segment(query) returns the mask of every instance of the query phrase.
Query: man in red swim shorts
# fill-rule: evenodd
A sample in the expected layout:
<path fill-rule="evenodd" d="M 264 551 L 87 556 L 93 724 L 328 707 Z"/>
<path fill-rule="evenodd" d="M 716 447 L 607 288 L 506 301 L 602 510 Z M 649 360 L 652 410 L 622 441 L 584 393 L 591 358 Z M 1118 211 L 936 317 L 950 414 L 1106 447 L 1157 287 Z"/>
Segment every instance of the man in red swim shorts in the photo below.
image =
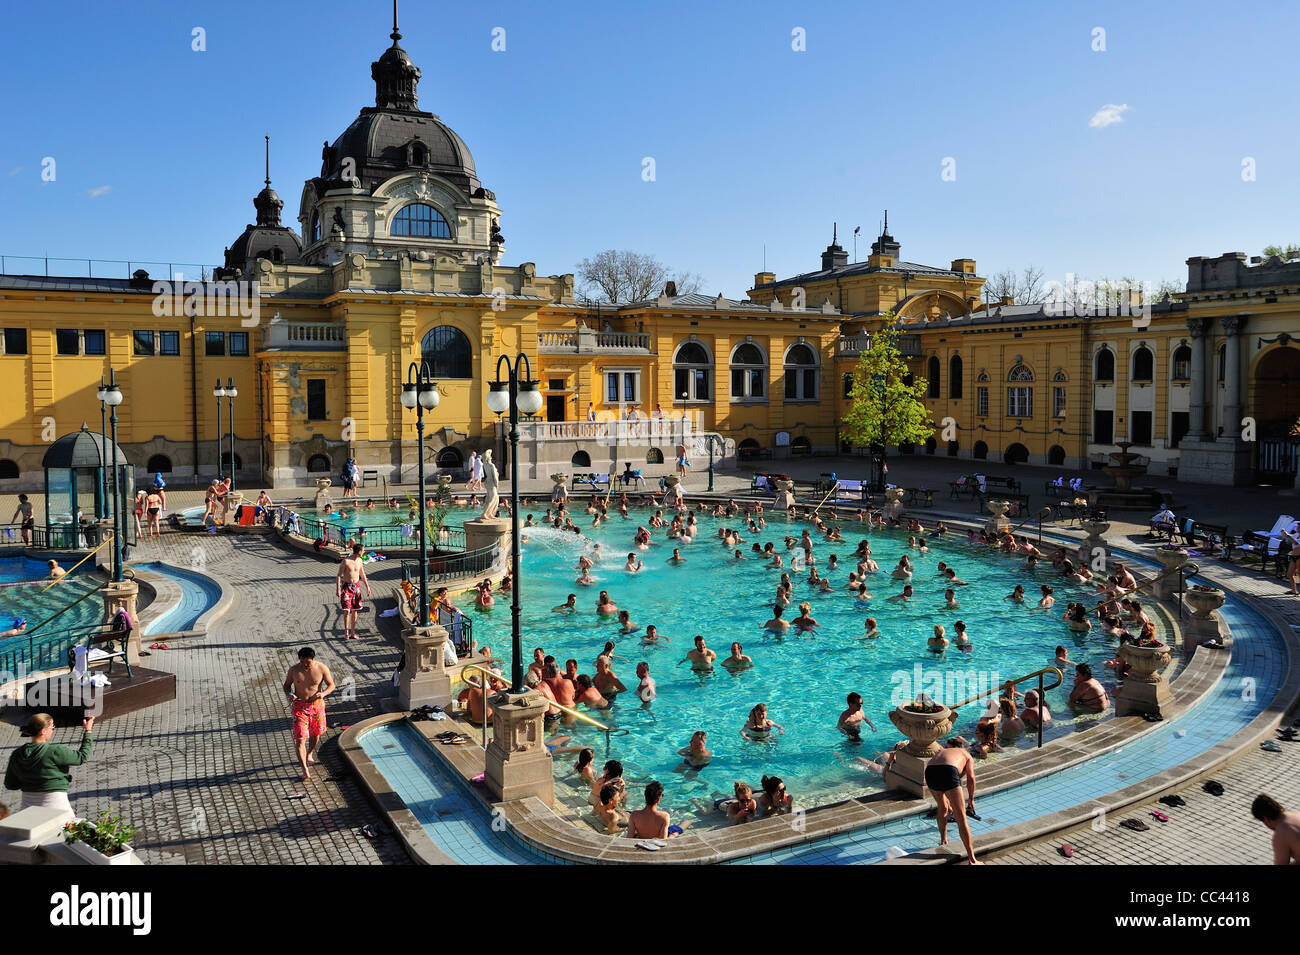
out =
<path fill-rule="evenodd" d="M 357 639 L 357 613 L 364 606 L 360 588 L 365 587 L 366 595 L 370 597 L 370 587 L 366 576 L 362 559 L 363 546 L 358 542 L 353 545 L 351 555 L 341 561 L 336 579 L 336 591 L 344 617 L 345 631 L 345 640 Z"/>
<path fill-rule="evenodd" d="M 329 668 L 315 659 L 315 651 L 309 646 L 299 650 L 299 662 L 289 669 L 283 688 L 290 700 L 293 735 L 304 780 L 310 780 L 310 766 L 317 762 L 316 755 L 319 739 L 326 727 L 324 697 L 334 690 L 336 685 Z"/>

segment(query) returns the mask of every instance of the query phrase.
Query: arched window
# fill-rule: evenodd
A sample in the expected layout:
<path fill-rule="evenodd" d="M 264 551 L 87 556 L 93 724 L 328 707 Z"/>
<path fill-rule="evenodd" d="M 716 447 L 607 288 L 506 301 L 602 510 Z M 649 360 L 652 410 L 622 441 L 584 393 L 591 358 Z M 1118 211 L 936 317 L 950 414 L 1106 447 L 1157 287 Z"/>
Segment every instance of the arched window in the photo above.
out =
<path fill-rule="evenodd" d="M 1048 464 L 1052 466 L 1061 466 L 1064 464 L 1066 455 L 1065 449 L 1059 445 L 1054 445 L 1049 449 L 1048 456 Z"/>
<path fill-rule="evenodd" d="M 0 479 L 17 479 L 20 475 L 19 467 L 16 462 L 10 459 L 0 459 Z"/>
<path fill-rule="evenodd" d="M 326 455 L 318 454 L 309 458 L 306 466 L 308 473 L 323 473 L 327 474 L 333 469 L 329 459 Z"/>
<path fill-rule="evenodd" d="M 695 340 L 687 340 L 679 346 L 674 356 L 674 400 L 678 402 L 702 402 L 711 400 L 712 357 L 703 344 Z"/>
<path fill-rule="evenodd" d="M 171 473 L 173 469 L 171 460 L 167 455 L 157 454 L 150 457 L 147 462 L 146 469 L 150 474 L 161 473 Z"/>
<path fill-rule="evenodd" d="M 435 466 L 440 469 L 450 469 L 448 470 L 460 469 L 464 467 L 464 459 L 462 454 L 457 448 L 451 447 L 444 447 L 438 451 L 435 460 Z"/>
<path fill-rule="evenodd" d="M 931 356 L 927 363 L 927 374 L 928 384 L 927 397 L 936 399 L 940 397 L 940 360 L 935 356 Z"/>
<path fill-rule="evenodd" d="M 1186 345 L 1181 345 L 1173 352 L 1172 363 L 1172 378 L 1176 381 L 1185 381 L 1190 379 L 1190 365 L 1192 357 L 1192 349 Z"/>
<path fill-rule="evenodd" d="M 949 395 L 950 399 L 959 399 L 963 398 L 962 391 L 963 362 L 960 356 L 954 354 L 950 359 L 949 382 Z"/>
<path fill-rule="evenodd" d="M 577 468 L 591 468 L 591 460 L 589 455 L 586 451 L 580 450 L 571 455 L 571 466 Z"/>
<path fill-rule="evenodd" d="M 785 376 L 784 393 L 786 400 L 816 400 L 818 396 L 819 369 L 816 353 L 806 344 L 801 342 L 790 346 L 785 355 Z"/>
<path fill-rule="evenodd" d="M 662 450 L 657 447 L 650 447 L 647 453 L 646 460 L 646 464 L 664 464 L 664 456 Z"/>
<path fill-rule="evenodd" d="M 1114 381 L 1115 375 L 1115 360 L 1113 352 L 1108 347 L 1104 347 L 1096 354 L 1094 365 L 1094 380 L 1107 382 Z"/>
<path fill-rule="evenodd" d="M 987 459 L 988 451 L 988 446 L 986 442 L 982 441 L 977 441 L 973 448 L 973 455 L 975 459 L 982 460 Z"/>
<path fill-rule="evenodd" d="M 1028 383 L 1034 382 L 1034 375 L 1031 369 L 1021 363 L 1016 363 L 1008 373 L 1008 379 L 1009 385 L 1007 389 L 1007 417 L 1029 418 L 1033 416 L 1033 388 Z"/>
<path fill-rule="evenodd" d="M 738 400 L 753 399 L 763 399 L 766 395 L 767 365 L 766 356 L 760 347 L 752 342 L 741 342 L 732 352 L 730 360 L 731 376 L 731 397 Z"/>
<path fill-rule="evenodd" d="M 1017 443 L 1013 443 L 1004 451 L 1004 462 L 1008 464 L 1017 464 L 1027 462 L 1029 455 L 1029 451 L 1023 444 Z"/>
<path fill-rule="evenodd" d="M 435 378 L 468 379 L 472 377 L 472 352 L 469 338 L 460 330 L 452 326 L 436 326 L 426 334 L 421 343 L 421 357 L 427 362 Z"/>
<path fill-rule="evenodd" d="M 447 239 L 451 238 L 451 230 L 446 220 L 438 210 L 431 206 L 423 203 L 410 203 L 399 210 L 393 217 L 390 229 L 390 235 L 424 238 L 434 238 Z"/>
<path fill-rule="evenodd" d="M 1134 352 L 1132 360 L 1132 381 L 1139 382 L 1149 382 L 1153 380 L 1154 374 L 1154 357 L 1152 351 L 1145 346 L 1141 346 Z"/>

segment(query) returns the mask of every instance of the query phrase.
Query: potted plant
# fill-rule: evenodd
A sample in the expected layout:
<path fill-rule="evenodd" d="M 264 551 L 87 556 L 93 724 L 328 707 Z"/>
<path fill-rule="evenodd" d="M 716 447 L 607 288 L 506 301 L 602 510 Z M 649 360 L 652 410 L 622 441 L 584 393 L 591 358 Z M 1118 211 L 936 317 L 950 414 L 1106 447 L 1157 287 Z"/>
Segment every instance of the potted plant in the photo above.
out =
<path fill-rule="evenodd" d="M 889 715 L 891 722 L 909 741 L 905 748 L 908 753 L 922 759 L 928 758 L 939 751 L 937 740 L 948 733 L 956 716 L 955 711 L 922 695 L 914 700 L 897 706 Z"/>
<path fill-rule="evenodd" d="M 1193 616 L 1198 619 L 1204 619 L 1209 618 L 1212 612 L 1222 607 L 1225 601 L 1225 596 L 1222 590 L 1206 585 L 1194 585 L 1184 593 L 1184 600 L 1193 612 Z"/>
<path fill-rule="evenodd" d="M 66 824 L 64 830 L 65 841 L 74 852 L 90 864 L 101 865 L 119 865 L 132 864 L 134 849 L 128 842 L 136 833 L 136 829 L 127 824 L 120 816 L 114 816 L 110 810 L 103 810 L 97 821 L 79 820 Z"/>

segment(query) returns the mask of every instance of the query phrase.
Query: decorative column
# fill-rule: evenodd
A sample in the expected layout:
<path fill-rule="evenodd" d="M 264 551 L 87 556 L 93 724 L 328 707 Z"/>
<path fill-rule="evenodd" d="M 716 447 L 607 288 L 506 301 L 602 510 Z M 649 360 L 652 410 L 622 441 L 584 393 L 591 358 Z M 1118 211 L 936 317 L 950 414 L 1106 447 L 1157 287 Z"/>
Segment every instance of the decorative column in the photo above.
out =
<path fill-rule="evenodd" d="M 520 694 L 505 692 L 491 698 L 493 734 L 485 755 L 485 780 L 494 799 L 508 801 L 534 796 L 549 804 L 554 803 L 553 759 L 545 744 L 544 716 L 548 708 L 547 700 L 535 691 L 530 690 Z"/>
<path fill-rule="evenodd" d="M 1241 361 L 1241 336 L 1249 316 L 1248 315 L 1223 316 L 1220 321 L 1226 337 L 1225 387 L 1223 428 L 1224 434 L 1221 440 L 1237 443 L 1241 428 L 1241 410 L 1242 406 L 1240 369 Z"/>
<path fill-rule="evenodd" d="M 1087 567 L 1098 573 L 1093 566 L 1093 562 L 1099 551 L 1104 560 L 1108 558 L 1108 549 L 1103 536 L 1110 528 L 1110 522 L 1083 521 L 1081 525 L 1087 536 L 1081 541 L 1076 553 L 1076 562 L 1079 567 Z"/>
<path fill-rule="evenodd" d="M 405 665 L 398 675 L 397 697 L 401 708 L 408 711 L 427 704 L 449 708 L 451 703 L 451 675 L 444 663 L 444 648 L 448 638 L 447 630 L 439 624 L 410 628 L 403 631 Z"/>
<path fill-rule="evenodd" d="M 479 517 L 464 522 L 465 542 L 466 554 L 499 543 L 500 545 L 499 555 L 503 560 L 510 546 L 510 521 L 504 518 L 487 518 Z"/>
<path fill-rule="evenodd" d="M 138 584 L 133 580 L 125 579 L 121 581 L 108 583 L 101 592 L 105 613 L 105 623 L 111 623 L 118 611 L 124 609 L 127 613 L 132 624 L 132 629 L 127 648 L 128 660 L 132 666 L 139 666 L 141 645 L 139 621 L 137 611 Z"/>
<path fill-rule="evenodd" d="M 1187 326 L 1192 339 L 1191 390 L 1189 405 L 1189 431 L 1185 438 L 1196 441 L 1202 441 L 1208 438 L 1206 404 L 1206 320 L 1199 317 L 1188 317 Z"/>

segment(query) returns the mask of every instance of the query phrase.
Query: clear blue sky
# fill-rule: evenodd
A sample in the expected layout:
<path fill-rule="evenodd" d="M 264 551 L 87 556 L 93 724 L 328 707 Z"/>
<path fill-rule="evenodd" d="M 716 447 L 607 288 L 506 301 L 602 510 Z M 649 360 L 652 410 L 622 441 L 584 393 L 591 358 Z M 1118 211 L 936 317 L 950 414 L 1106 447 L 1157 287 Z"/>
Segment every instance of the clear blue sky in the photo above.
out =
<path fill-rule="evenodd" d="M 763 264 L 781 276 L 816 268 L 835 219 L 850 255 L 852 228 L 861 225 L 863 258 L 885 207 L 904 259 L 938 265 L 973 256 L 982 274 L 1034 262 L 1053 280 L 1066 275 L 1185 279 L 1184 258 L 1300 240 L 1294 48 L 1300 9 L 1285 3 L 1033 4 L 700 3 L 446 4 L 405 0 L 401 14 L 404 47 L 423 71 L 419 102 L 460 133 L 501 206 L 507 264 L 535 260 L 542 275 L 572 271 L 580 258 L 609 246 L 653 253 L 674 268 L 702 273 L 706 291 L 741 296 Z M 215 263 L 254 215 L 251 199 L 261 186 L 263 134 L 272 135 L 272 178 L 294 227 L 302 181 L 318 172 L 322 140 L 333 140 L 374 96 L 369 64 L 389 45 L 389 2 L 50 2 L 9 6 L 0 45 L 5 120 L 0 131 L 0 253 Z M 1089 126 L 1106 105 L 1127 106 L 1118 123 Z M 206 29 L 207 52 L 190 50 L 194 26 Z M 41 182 L 41 160 L 57 160 L 57 181 Z M 493 27 L 506 28 L 506 52 L 491 50 Z M 1257 162 L 1257 182 L 1242 182 L 1243 157 Z M 1092 28 L 1105 28 L 1106 52 L 1092 52 Z M 645 156 L 656 159 L 657 181 L 641 180 Z M 795 27 L 806 30 L 806 53 L 790 49 Z M 943 158 L 956 160 L 956 181 L 941 181 Z"/>

